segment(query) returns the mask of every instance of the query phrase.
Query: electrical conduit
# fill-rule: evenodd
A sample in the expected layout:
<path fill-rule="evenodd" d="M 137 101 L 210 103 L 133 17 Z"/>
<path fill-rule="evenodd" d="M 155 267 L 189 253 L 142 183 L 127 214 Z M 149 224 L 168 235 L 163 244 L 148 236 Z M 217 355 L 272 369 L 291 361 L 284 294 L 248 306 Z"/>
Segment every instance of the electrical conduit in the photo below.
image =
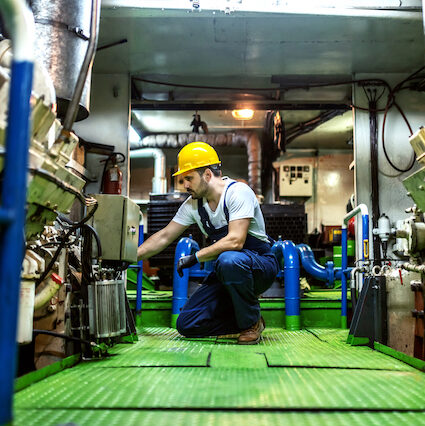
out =
<path fill-rule="evenodd" d="M 347 277 L 346 275 L 348 263 L 348 255 L 347 232 L 347 224 L 350 219 L 360 213 L 362 214 L 362 233 L 363 247 L 362 260 L 364 261 L 369 259 L 369 218 L 368 209 L 365 204 L 360 204 L 347 214 L 343 219 L 341 240 L 342 250 L 342 255 L 341 268 L 342 272 L 341 279 L 341 328 L 347 328 Z"/>
<path fill-rule="evenodd" d="M 0 424 L 9 424 L 12 420 L 12 403 L 14 383 L 16 368 L 16 342 L 19 294 L 21 281 L 20 272 L 24 254 L 24 234 L 29 142 L 30 134 L 30 99 L 32 86 L 34 59 L 34 40 L 35 28 L 33 16 L 25 0 L 1 0 L 0 5 L 0 11 L 12 37 L 14 57 L 13 58 L 8 111 L 8 123 L 6 132 L 5 153 L 2 189 L 1 187 L 2 203 L 0 207 L 0 217 L 2 221 L 0 252 L 0 362 L 2 370 L 2 378 L 0 382 Z"/>
<path fill-rule="evenodd" d="M 291 241 L 279 239 L 273 246 L 272 250 L 279 260 L 283 255 L 284 265 L 285 300 L 286 328 L 288 330 L 298 330 L 301 328 L 300 311 L 300 265 L 298 252 L 295 244 Z"/>

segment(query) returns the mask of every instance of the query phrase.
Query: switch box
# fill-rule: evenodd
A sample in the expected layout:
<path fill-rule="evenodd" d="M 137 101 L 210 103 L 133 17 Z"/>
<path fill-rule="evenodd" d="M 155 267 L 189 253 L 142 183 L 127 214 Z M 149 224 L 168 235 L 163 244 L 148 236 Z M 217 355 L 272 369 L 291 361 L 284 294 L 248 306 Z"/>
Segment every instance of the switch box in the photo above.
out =
<path fill-rule="evenodd" d="M 137 261 L 137 254 L 139 231 L 139 224 L 142 217 L 139 206 L 127 197 L 122 195 L 97 194 L 93 196 L 98 202 L 98 207 L 90 223 L 95 229 L 99 236 L 102 247 L 102 259 L 134 263 Z"/>
<path fill-rule="evenodd" d="M 304 197 L 308 197 L 312 196 L 313 190 L 313 169 L 311 164 L 284 164 L 286 163 L 280 165 L 279 196 L 298 197 L 296 196 Z"/>

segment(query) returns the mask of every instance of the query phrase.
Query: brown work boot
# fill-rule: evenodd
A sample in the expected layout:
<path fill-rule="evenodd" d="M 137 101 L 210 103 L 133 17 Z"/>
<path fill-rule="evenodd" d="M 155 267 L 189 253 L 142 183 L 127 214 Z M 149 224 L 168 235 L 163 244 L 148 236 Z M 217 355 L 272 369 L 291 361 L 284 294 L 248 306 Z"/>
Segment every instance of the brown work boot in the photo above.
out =
<path fill-rule="evenodd" d="M 246 330 L 241 331 L 240 335 L 238 339 L 238 344 L 249 345 L 258 344 L 261 338 L 261 334 L 265 328 L 265 323 L 263 317 L 261 316 L 257 323 L 256 322 L 253 326 Z"/>

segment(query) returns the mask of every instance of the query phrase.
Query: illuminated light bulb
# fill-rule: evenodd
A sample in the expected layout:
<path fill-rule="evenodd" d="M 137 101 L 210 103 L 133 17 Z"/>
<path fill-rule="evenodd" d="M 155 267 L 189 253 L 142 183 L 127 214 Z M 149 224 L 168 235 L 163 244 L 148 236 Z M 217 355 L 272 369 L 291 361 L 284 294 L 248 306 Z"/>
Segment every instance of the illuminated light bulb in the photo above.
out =
<path fill-rule="evenodd" d="M 252 109 L 237 109 L 232 111 L 232 115 L 235 119 L 240 120 L 250 120 L 253 118 L 254 112 Z"/>

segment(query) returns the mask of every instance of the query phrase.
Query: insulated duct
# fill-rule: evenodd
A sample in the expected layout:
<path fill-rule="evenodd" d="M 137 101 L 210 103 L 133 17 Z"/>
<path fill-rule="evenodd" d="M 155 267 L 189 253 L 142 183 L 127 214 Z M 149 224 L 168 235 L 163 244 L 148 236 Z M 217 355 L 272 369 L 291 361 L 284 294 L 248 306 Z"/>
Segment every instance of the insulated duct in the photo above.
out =
<path fill-rule="evenodd" d="M 246 147 L 248 156 L 248 181 L 249 185 L 257 195 L 262 195 L 261 176 L 261 144 L 258 135 L 254 132 L 233 132 L 222 134 L 197 134 L 193 133 L 185 134 L 164 134 L 150 135 L 145 137 L 139 141 L 131 144 L 131 149 L 135 149 L 151 147 L 162 148 L 180 148 L 191 142 L 198 141 L 206 142 L 214 147 L 225 146 Z"/>
<path fill-rule="evenodd" d="M 85 56 L 90 37 L 90 32 L 92 5 L 92 0 L 31 0 L 30 5 L 34 14 L 36 30 L 35 55 L 44 65 L 53 80 L 58 100 L 58 117 L 64 117 L 69 103 L 71 101 Z M 78 110 L 77 121 L 86 118 L 89 113 L 89 105 L 91 69 L 85 82 Z"/>
<path fill-rule="evenodd" d="M 167 189 L 166 172 L 166 162 L 165 155 L 161 149 L 155 148 L 141 148 L 143 149 L 132 150 L 130 153 L 130 159 L 141 158 L 154 158 L 154 176 L 152 182 L 152 194 L 162 194 L 166 193 Z"/>

